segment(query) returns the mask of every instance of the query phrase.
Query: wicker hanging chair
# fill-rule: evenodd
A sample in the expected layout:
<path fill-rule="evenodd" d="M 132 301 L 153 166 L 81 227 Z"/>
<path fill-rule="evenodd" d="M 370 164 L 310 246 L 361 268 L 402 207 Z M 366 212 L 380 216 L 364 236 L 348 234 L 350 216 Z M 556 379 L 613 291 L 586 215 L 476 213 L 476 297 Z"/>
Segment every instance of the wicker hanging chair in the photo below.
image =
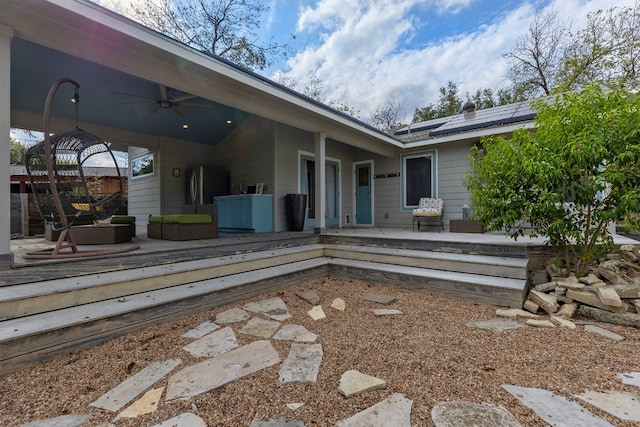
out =
<path fill-rule="evenodd" d="M 72 225 L 83 224 L 107 220 L 123 206 L 123 180 L 114 155 L 105 141 L 96 136 L 77 127 L 74 130 L 49 136 L 49 116 L 52 100 L 58 87 L 64 83 L 74 84 L 76 92 L 73 98 L 77 111 L 79 99 L 78 92 L 79 84 L 70 79 L 64 78 L 55 82 L 49 93 L 45 104 L 44 123 L 44 140 L 28 149 L 25 154 L 24 161 L 30 184 L 39 211 L 45 221 L 49 222 L 54 230 L 61 232 L 54 249 L 25 254 L 24 258 L 57 258 L 102 255 L 109 253 L 118 253 L 138 248 L 138 246 L 128 246 L 115 249 L 98 250 L 79 252 L 73 238 Z M 89 190 L 91 186 L 85 174 L 85 163 L 94 156 L 99 154 L 106 154 L 110 155 L 118 176 L 119 190 L 109 195 L 100 197 Z M 68 247 L 72 253 L 60 252 Z"/>

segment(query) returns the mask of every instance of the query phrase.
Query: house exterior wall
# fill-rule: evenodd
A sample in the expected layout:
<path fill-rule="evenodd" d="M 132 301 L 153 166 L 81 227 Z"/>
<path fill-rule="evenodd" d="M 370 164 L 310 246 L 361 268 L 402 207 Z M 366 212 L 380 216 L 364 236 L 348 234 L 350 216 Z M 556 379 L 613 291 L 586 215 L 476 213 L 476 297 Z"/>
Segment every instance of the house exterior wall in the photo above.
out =
<path fill-rule="evenodd" d="M 471 142 L 453 142 L 441 147 L 437 145 L 402 151 L 398 150 L 393 158 L 387 158 L 378 156 L 374 158 L 375 175 L 379 177 L 374 179 L 375 202 L 375 225 L 380 227 L 405 228 L 412 228 L 412 218 L 411 211 L 403 211 L 401 195 L 402 189 L 402 155 L 416 152 L 433 150 L 437 150 L 437 195 L 444 200 L 444 219 L 446 228 L 451 219 L 462 219 L 462 206 L 470 204 L 468 191 L 464 186 L 462 182 L 469 167 L 468 157 L 470 154 Z M 390 175 L 387 177 L 380 177 L 384 175 Z"/>
<path fill-rule="evenodd" d="M 129 174 L 128 214 L 136 217 L 136 224 L 137 232 L 146 232 L 146 226 L 148 222 L 148 216 L 162 213 L 161 182 L 161 173 L 158 167 L 161 163 L 159 154 L 160 150 L 150 150 L 145 148 L 133 147 L 129 147 L 128 152 L 129 159 L 155 152 L 155 157 L 154 161 L 156 169 L 154 174 L 137 178 L 133 178 Z"/>

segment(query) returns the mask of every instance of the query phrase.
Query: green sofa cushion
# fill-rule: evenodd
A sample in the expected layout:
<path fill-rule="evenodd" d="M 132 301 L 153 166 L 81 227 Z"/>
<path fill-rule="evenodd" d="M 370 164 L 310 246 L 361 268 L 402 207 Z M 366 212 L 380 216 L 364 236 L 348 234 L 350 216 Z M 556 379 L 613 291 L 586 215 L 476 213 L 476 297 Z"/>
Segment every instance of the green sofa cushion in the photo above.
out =
<path fill-rule="evenodd" d="M 135 216 L 121 215 L 113 215 L 111 218 L 111 224 L 130 224 L 135 223 L 136 218 Z"/>
<path fill-rule="evenodd" d="M 150 216 L 148 217 L 148 221 L 149 223 L 160 224 L 163 222 L 163 216 L 157 215 L 159 216 Z"/>
<path fill-rule="evenodd" d="M 213 222 L 212 216 L 207 214 L 175 214 L 171 215 L 163 215 L 162 223 L 167 224 L 209 224 Z"/>

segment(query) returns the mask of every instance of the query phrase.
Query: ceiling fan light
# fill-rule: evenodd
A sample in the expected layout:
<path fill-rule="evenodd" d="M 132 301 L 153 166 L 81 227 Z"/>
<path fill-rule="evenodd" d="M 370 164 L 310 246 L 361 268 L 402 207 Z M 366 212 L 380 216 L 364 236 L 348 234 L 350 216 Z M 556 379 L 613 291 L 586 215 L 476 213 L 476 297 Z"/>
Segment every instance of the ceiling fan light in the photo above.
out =
<path fill-rule="evenodd" d="M 182 123 L 182 128 L 184 129 L 188 129 L 189 127 L 190 126 L 186 123 L 184 123 L 183 125 Z"/>
<path fill-rule="evenodd" d="M 232 122 L 232 120 L 231 119 L 227 119 L 226 122 L 227 124 L 231 124 Z"/>

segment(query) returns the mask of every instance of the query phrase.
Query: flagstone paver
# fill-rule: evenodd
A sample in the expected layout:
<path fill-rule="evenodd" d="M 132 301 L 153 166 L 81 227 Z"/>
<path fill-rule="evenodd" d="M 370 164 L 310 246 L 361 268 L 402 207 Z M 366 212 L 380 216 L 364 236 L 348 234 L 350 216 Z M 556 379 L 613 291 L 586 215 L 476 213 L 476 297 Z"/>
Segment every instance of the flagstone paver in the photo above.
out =
<path fill-rule="evenodd" d="M 305 403 L 303 402 L 295 402 L 293 403 L 288 403 L 286 404 L 287 408 L 288 408 L 295 411 L 296 410 L 303 406 L 304 406 Z"/>
<path fill-rule="evenodd" d="M 503 384 L 502 387 L 532 410 L 546 422 L 555 427 L 580 427 L 584 426 L 597 427 L 612 427 L 614 426 L 601 418 L 594 415 L 585 408 L 578 404 L 568 400 L 562 396 L 556 395 L 549 391 L 542 389 L 521 387 Z"/>
<path fill-rule="evenodd" d="M 194 414 L 190 413 L 184 413 L 161 423 L 152 427 L 207 427 L 207 426 L 203 419 Z"/>
<path fill-rule="evenodd" d="M 623 341 L 624 337 L 608 330 L 594 325 L 587 325 L 584 327 L 585 331 L 598 335 L 617 342 Z"/>
<path fill-rule="evenodd" d="M 317 338 L 317 335 L 307 330 L 304 326 L 300 325 L 291 324 L 284 326 L 274 334 L 272 338 L 278 340 L 287 340 L 299 342 L 315 342 Z"/>
<path fill-rule="evenodd" d="M 234 380 L 274 365 L 280 361 L 279 355 L 268 340 L 258 340 L 215 357 L 183 369 L 169 378 L 166 395 L 166 401 L 193 397 L 228 383 Z"/>
<path fill-rule="evenodd" d="M 73 414 L 69 415 L 65 415 L 57 417 L 29 422 L 24 424 L 21 424 L 20 427 L 78 427 L 82 425 L 86 422 L 91 418 L 92 414 Z"/>
<path fill-rule="evenodd" d="M 119 413 L 117 417 L 113 420 L 116 421 L 121 418 L 134 418 L 138 416 L 154 412 L 156 411 L 164 389 L 164 387 L 160 387 L 149 391 L 146 393 L 139 399 Z"/>
<path fill-rule="evenodd" d="M 308 290 L 310 291 L 305 291 L 297 292 L 296 295 L 308 302 L 312 305 L 318 305 L 320 302 L 320 297 L 316 291 L 314 290 Z"/>
<path fill-rule="evenodd" d="M 282 383 L 296 382 L 301 383 L 309 383 L 316 382 L 318 373 L 323 355 L 322 344 L 292 344 L 289 354 L 282 366 L 279 373 L 279 378 Z"/>
<path fill-rule="evenodd" d="M 434 406 L 431 413 L 432 419 L 436 427 L 459 427 L 463 426 L 484 427 L 521 427 L 521 424 L 503 407 L 490 404 L 482 404 L 467 402 L 440 402 Z"/>
<path fill-rule="evenodd" d="M 375 314 L 374 315 L 379 317 L 381 316 L 398 315 L 402 315 L 403 313 L 402 311 L 394 309 L 374 309 L 371 311 Z"/>
<path fill-rule="evenodd" d="M 266 339 L 270 338 L 278 329 L 280 325 L 280 322 L 273 320 L 269 320 L 258 318 L 253 318 L 247 322 L 247 323 L 243 328 L 239 330 L 239 333 L 250 335 Z"/>
<path fill-rule="evenodd" d="M 250 319 L 250 315 L 246 311 L 239 308 L 233 308 L 220 313 L 216 317 L 216 323 L 220 324 L 237 323 Z"/>
<path fill-rule="evenodd" d="M 606 412 L 620 419 L 628 421 L 640 421 L 640 396 L 635 393 L 616 391 L 615 390 L 602 392 L 590 391 L 575 396 Z"/>
<path fill-rule="evenodd" d="M 276 297 L 253 303 L 249 303 L 243 306 L 243 309 L 252 312 L 262 314 L 275 320 L 280 321 L 284 321 L 291 317 L 291 316 L 285 303 L 281 298 Z"/>
<path fill-rule="evenodd" d="M 466 324 L 466 326 L 479 329 L 488 330 L 495 332 L 502 332 L 507 330 L 520 328 L 525 327 L 521 324 L 516 322 L 511 321 L 495 320 L 491 320 L 487 321 L 480 321 L 470 322 Z"/>
<path fill-rule="evenodd" d="M 317 305 L 319 306 L 315 306 L 306 313 L 314 320 L 321 320 L 326 318 L 326 315 L 322 307 L 323 306 Z"/>
<path fill-rule="evenodd" d="M 158 381 L 168 374 L 176 367 L 183 362 L 179 359 L 172 359 L 164 361 L 155 362 L 140 371 L 120 384 L 116 387 L 102 396 L 91 404 L 91 406 L 115 412 L 119 410 L 130 402 Z"/>
<path fill-rule="evenodd" d="M 363 299 L 367 301 L 374 302 L 384 305 L 387 305 L 392 303 L 396 301 L 396 298 L 392 296 L 386 295 L 381 295 L 368 293 L 364 293 L 366 294 L 363 294 Z"/>
<path fill-rule="evenodd" d="M 192 329 L 183 334 L 182 337 L 189 338 L 200 338 L 220 328 L 220 326 L 212 322 L 207 321 Z"/>
<path fill-rule="evenodd" d="M 305 427 L 305 422 L 298 420 L 287 420 L 283 418 L 272 418 L 266 421 L 258 421 L 254 420 L 249 427 Z"/>
<path fill-rule="evenodd" d="M 343 298 L 337 298 L 333 300 L 331 304 L 331 308 L 333 308 L 339 311 L 344 311 L 346 307 L 346 304 Z"/>
<path fill-rule="evenodd" d="M 640 387 L 640 372 L 627 372 L 623 373 L 619 373 L 618 376 L 624 384 Z"/>
<path fill-rule="evenodd" d="M 184 350 L 197 357 L 213 357 L 231 350 L 238 347 L 236 335 L 231 327 L 225 327 L 202 337 L 183 347 Z"/>
<path fill-rule="evenodd" d="M 381 389 L 386 387 L 386 383 L 384 380 L 368 375 L 362 373 L 356 370 L 350 370 L 343 373 L 340 380 L 338 391 L 343 395 L 348 398 L 352 396 L 375 390 Z"/>
<path fill-rule="evenodd" d="M 411 427 L 410 420 L 411 407 L 413 402 L 402 395 L 398 393 L 394 393 L 386 399 L 358 413 L 347 419 L 338 422 L 335 427 Z"/>

